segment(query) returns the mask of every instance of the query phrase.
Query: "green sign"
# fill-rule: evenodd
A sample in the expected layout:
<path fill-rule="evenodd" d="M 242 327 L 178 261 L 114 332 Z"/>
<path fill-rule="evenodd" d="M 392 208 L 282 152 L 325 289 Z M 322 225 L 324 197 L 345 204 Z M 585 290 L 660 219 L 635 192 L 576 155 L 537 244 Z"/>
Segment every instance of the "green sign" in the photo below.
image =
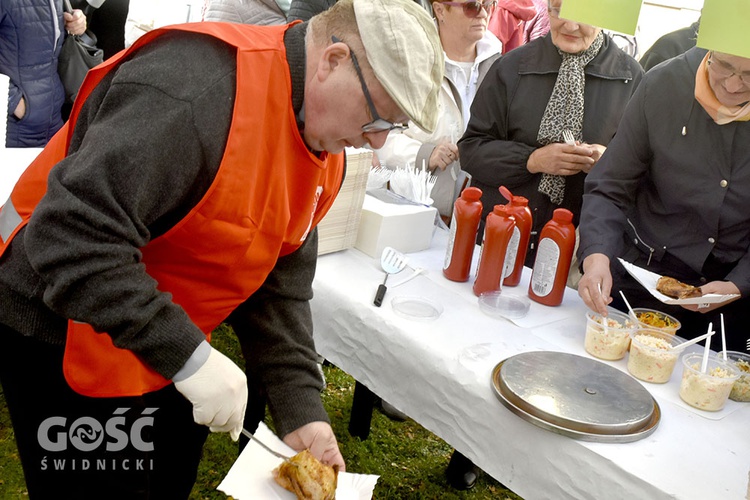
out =
<path fill-rule="evenodd" d="M 634 35 L 636 31 L 642 0 L 563 0 L 559 17 L 630 35 Z"/>
<path fill-rule="evenodd" d="M 705 0 L 701 15 L 697 44 L 700 47 L 750 59 L 750 37 L 748 33 L 750 25 L 750 0 Z"/>

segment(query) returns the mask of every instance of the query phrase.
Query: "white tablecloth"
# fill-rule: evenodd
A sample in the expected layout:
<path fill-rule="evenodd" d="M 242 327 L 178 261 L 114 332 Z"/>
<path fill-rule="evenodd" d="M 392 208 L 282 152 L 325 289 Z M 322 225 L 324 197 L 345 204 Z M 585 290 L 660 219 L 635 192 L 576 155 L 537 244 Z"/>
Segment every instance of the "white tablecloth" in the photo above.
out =
<path fill-rule="evenodd" d="M 750 404 L 729 403 L 724 415 L 704 414 L 680 404 L 678 396 L 670 396 L 682 372 L 679 365 L 668 385 L 642 384 L 654 395 L 661 407 L 662 419 L 654 434 L 634 443 L 597 443 L 578 441 L 537 427 L 510 412 L 497 399 L 491 386 L 491 371 L 498 362 L 514 354 L 536 350 L 564 351 L 584 356 L 585 308 L 574 290 L 567 290 L 562 306 L 553 309 L 533 303 L 529 321 L 535 326 L 524 328 L 482 313 L 468 283 L 446 281 L 441 272 L 446 240 L 445 232 L 437 231 L 430 250 L 410 255 L 411 265 L 425 267 L 429 272 L 397 287 L 389 287 L 382 308 L 371 305 L 377 286 L 384 276 L 377 260 L 353 249 L 320 257 L 312 301 L 316 347 L 323 356 L 473 460 L 478 466 L 526 499 L 745 499 L 750 465 Z M 390 301 L 399 294 L 421 296 L 442 304 L 444 311 L 437 320 L 429 322 L 413 321 L 394 314 Z M 528 269 L 520 286 L 506 289 L 506 293 L 526 294 Z M 624 360 L 610 364 L 626 371 Z M 388 279 L 395 284 L 402 279 L 401 274 Z"/>

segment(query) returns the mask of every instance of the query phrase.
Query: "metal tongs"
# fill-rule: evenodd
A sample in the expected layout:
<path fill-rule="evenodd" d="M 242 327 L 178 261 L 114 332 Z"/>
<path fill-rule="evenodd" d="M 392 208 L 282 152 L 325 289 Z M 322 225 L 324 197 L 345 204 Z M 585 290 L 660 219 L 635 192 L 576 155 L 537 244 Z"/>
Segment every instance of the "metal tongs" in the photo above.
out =
<path fill-rule="evenodd" d="M 285 455 L 274 450 L 270 447 L 264 443 L 243 427 L 241 433 L 249 439 L 257 443 L 264 449 L 268 452 L 277 457 L 282 459 L 292 465 L 298 467 L 297 463 L 291 461 L 291 457 Z"/>

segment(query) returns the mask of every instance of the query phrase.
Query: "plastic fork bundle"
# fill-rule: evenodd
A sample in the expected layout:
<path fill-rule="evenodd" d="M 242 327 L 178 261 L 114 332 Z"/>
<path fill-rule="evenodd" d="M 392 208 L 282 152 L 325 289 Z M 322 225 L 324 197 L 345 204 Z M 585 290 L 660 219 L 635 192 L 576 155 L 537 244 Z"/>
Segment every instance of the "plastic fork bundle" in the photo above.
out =
<path fill-rule="evenodd" d="M 379 188 L 383 188 L 386 184 L 391 178 L 393 171 L 389 169 L 382 165 L 378 166 L 371 167 L 367 180 L 367 190 L 370 190 Z"/>
<path fill-rule="evenodd" d="M 392 172 L 390 182 L 391 190 L 400 196 L 424 205 L 431 205 L 433 201 L 431 197 L 431 192 L 437 181 L 437 176 L 429 172 L 424 164 L 421 169 L 417 169 L 408 165 L 404 167 L 399 167 Z"/>

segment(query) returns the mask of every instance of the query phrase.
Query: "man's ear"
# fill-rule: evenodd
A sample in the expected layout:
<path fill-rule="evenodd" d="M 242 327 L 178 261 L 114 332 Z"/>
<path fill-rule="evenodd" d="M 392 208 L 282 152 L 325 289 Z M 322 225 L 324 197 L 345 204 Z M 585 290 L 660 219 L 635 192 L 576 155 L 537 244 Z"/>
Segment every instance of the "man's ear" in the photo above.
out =
<path fill-rule="evenodd" d="M 329 45 L 322 52 L 318 61 L 317 71 L 317 75 L 320 80 L 323 80 L 327 78 L 337 69 L 341 67 L 341 63 L 350 57 L 350 49 L 344 42 L 337 42 Z"/>

